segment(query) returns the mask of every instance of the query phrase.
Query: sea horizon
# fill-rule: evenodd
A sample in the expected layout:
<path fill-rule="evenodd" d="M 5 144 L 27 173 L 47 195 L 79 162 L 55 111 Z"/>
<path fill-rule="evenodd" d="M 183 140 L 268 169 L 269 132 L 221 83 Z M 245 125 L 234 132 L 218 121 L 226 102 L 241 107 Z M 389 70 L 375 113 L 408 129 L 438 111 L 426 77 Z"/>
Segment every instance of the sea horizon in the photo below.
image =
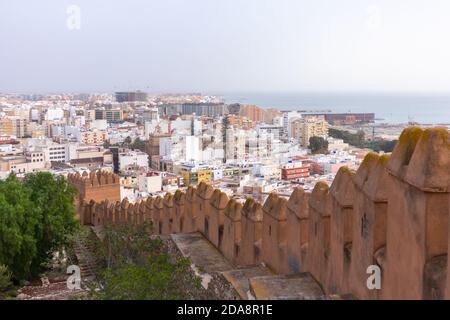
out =
<path fill-rule="evenodd" d="M 227 103 L 238 103 L 256 105 L 263 108 L 273 108 L 285 111 L 290 110 L 314 111 L 318 112 L 327 111 L 341 113 L 374 113 L 378 123 L 401 124 L 416 122 L 420 124 L 441 125 L 450 125 L 450 93 L 416 93 L 384 92 L 376 93 L 352 92 L 293 92 L 230 92 L 214 94 L 221 98 Z"/>

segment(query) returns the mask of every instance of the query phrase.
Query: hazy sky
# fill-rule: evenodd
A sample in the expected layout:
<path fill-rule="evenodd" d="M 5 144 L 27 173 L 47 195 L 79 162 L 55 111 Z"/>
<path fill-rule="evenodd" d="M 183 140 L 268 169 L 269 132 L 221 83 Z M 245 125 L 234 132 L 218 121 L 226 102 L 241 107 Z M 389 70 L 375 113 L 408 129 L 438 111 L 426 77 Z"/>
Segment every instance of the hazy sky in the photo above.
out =
<path fill-rule="evenodd" d="M 446 0 L 167 0 L 38 0 L 0 0 L 0 92 L 114 91 L 138 89 L 157 92 L 192 91 L 210 92 L 289 91 L 450 91 L 450 1 Z M 69 5 L 76 5 L 80 10 L 79 20 L 76 11 Z"/>

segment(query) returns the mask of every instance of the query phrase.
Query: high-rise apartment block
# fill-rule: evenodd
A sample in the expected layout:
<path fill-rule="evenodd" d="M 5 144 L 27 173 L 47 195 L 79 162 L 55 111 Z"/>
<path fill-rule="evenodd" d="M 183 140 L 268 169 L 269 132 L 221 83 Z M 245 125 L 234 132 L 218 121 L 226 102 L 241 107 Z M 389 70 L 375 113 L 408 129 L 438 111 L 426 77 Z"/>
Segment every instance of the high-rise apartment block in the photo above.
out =
<path fill-rule="evenodd" d="M 329 125 L 323 117 L 319 116 L 305 116 L 298 119 L 293 120 L 290 124 L 291 132 L 291 137 L 297 140 L 299 140 L 302 147 L 308 147 L 310 138 L 316 136 L 326 137 L 328 135 Z"/>

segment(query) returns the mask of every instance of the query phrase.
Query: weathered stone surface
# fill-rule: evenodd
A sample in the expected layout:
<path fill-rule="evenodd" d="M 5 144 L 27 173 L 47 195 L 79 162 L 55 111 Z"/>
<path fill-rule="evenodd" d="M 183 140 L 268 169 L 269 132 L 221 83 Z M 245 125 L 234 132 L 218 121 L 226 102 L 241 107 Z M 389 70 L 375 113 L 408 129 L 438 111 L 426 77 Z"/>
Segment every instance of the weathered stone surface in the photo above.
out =
<path fill-rule="evenodd" d="M 309 271 L 316 280 L 325 285 L 327 275 L 328 263 L 330 252 L 330 198 L 328 193 L 329 189 L 328 185 L 322 182 L 316 183 L 316 185 L 309 199 L 310 219 L 309 218 L 310 223 L 308 249 L 308 263 Z"/>
<path fill-rule="evenodd" d="M 222 240 L 221 250 L 225 257 L 234 264 L 240 264 L 241 248 L 241 239 L 242 235 L 241 226 L 241 216 L 242 206 L 239 202 L 234 200 L 230 200 L 227 204 L 225 210 L 224 219 L 223 242 Z"/>
<path fill-rule="evenodd" d="M 288 272 L 291 274 L 299 273 L 308 270 L 307 257 L 307 251 L 309 235 L 309 198 L 310 194 L 305 192 L 302 188 L 296 188 L 292 194 L 287 204 L 287 252 L 288 256 L 287 261 Z"/>
<path fill-rule="evenodd" d="M 222 244 L 224 230 L 224 226 L 225 210 L 229 200 L 228 196 L 224 193 L 217 189 L 213 193 L 210 200 L 210 204 L 209 225 L 207 237 L 215 246 L 221 250 L 223 243 Z"/>
<path fill-rule="evenodd" d="M 262 206 L 252 199 L 247 199 L 242 210 L 241 227 L 242 231 L 241 244 L 241 254 L 239 258 L 239 263 L 242 265 L 254 265 L 259 264 L 262 258 L 261 252 L 262 248 L 263 217 L 263 213 Z"/>
<path fill-rule="evenodd" d="M 349 279 L 351 254 L 351 250 L 346 251 L 346 247 L 350 248 L 352 244 L 352 230 L 353 204 L 355 192 L 353 179 L 355 174 L 346 167 L 342 167 L 338 172 L 329 191 L 330 195 L 330 224 L 330 258 L 329 267 L 327 271 L 327 279 L 324 285 L 328 294 L 336 294 L 349 291 Z"/>
<path fill-rule="evenodd" d="M 448 143 L 448 133 L 440 129 L 428 129 L 424 131 L 413 127 L 403 133 L 389 161 L 387 168 L 392 178 L 388 197 L 386 259 L 386 268 L 384 277 L 382 297 L 386 299 L 424 299 L 424 269 L 428 260 L 448 253 L 448 226 L 449 204 L 448 181 L 450 173 L 448 162 L 450 155 L 450 149 Z"/>
<path fill-rule="evenodd" d="M 450 239 L 448 235 L 450 206 L 450 155 L 449 132 L 444 128 L 422 129 L 412 127 L 404 131 L 392 155 L 368 154 L 355 175 L 346 168 L 340 170 L 330 188 L 324 183 L 318 182 L 311 194 L 299 189 L 295 190 L 288 201 L 272 193 L 263 206 L 248 198 L 243 206 L 205 183 L 200 183 L 197 188 L 188 188 L 185 193 L 178 191 L 174 195 L 132 203 L 110 199 L 90 200 L 77 198 L 76 206 L 80 223 L 99 226 L 109 221 L 115 223 L 140 223 L 151 219 L 156 234 L 185 233 L 194 232 L 195 236 L 187 247 L 182 247 L 188 240 L 180 242 L 180 246 L 196 257 L 198 263 L 212 270 L 212 279 L 217 279 L 216 293 L 225 290 L 228 298 L 242 297 L 246 277 L 253 278 L 251 269 L 259 270 L 259 264 L 263 263 L 271 270 L 282 275 L 310 272 L 310 276 L 320 284 L 324 291 L 319 299 L 435 299 L 450 298 L 450 267 L 447 262 Z M 100 190 L 103 186 L 119 183 L 115 175 L 87 172 L 70 176 L 70 180 L 81 190 Z M 367 268 L 377 264 L 381 269 L 381 290 L 368 290 L 366 283 L 368 277 Z M 249 267 L 234 273 L 234 265 Z M 290 295 L 277 294 L 277 298 L 288 299 Z M 196 251 L 211 252 L 211 257 Z M 273 278 L 274 283 L 284 283 L 278 278 Z M 226 280 L 231 275 L 237 276 L 235 280 Z M 297 298 L 308 298 L 300 292 Z M 236 290 L 229 282 L 236 282 Z"/>
<path fill-rule="evenodd" d="M 267 268 L 260 266 L 251 267 L 226 271 L 222 273 L 225 278 L 230 284 L 237 292 L 242 300 L 246 300 L 250 298 L 250 286 L 249 279 L 262 276 L 270 276 L 274 274 Z"/>
<path fill-rule="evenodd" d="M 364 161 L 358 170 L 354 178 L 355 184 L 355 196 L 353 208 L 352 245 L 350 273 L 349 275 L 350 291 L 361 299 L 374 299 L 378 298 L 380 294 L 380 290 L 368 290 L 366 283 L 368 277 L 367 268 L 376 263 L 377 259 L 381 261 L 384 257 L 384 250 L 380 250 L 386 246 L 387 216 L 387 197 L 390 178 L 386 170 L 386 167 L 389 157 L 385 155 L 380 157 L 374 154 L 369 154 Z M 383 268 L 382 262 L 378 265 Z"/>
<path fill-rule="evenodd" d="M 284 274 L 288 272 L 287 257 L 287 200 L 278 196 L 275 194 L 271 194 L 266 201 L 263 207 L 263 226 L 262 243 L 263 261 L 276 272 Z"/>
<path fill-rule="evenodd" d="M 308 300 L 321 299 L 324 295 L 324 293 L 320 286 L 308 272 L 296 275 L 287 275 L 269 276 L 255 277 L 250 279 L 250 293 L 258 300 Z"/>

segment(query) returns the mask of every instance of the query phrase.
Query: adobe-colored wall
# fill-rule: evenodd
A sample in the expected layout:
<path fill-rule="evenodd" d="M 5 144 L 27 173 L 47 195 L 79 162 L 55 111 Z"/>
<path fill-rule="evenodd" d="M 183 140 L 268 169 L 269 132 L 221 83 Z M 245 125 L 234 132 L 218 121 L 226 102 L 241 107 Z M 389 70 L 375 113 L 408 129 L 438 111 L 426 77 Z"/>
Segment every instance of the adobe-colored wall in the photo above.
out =
<path fill-rule="evenodd" d="M 168 227 L 164 227 L 163 210 L 164 206 L 163 202 L 163 198 L 162 198 L 158 196 L 154 201 L 153 220 L 154 229 L 156 234 L 163 234 L 163 232 Z"/>
<path fill-rule="evenodd" d="M 380 290 L 369 290 L 366 284 L 368 276 L 367 269 L 369 266 L 377 264 L 376 257 L 377 252 L 382 252 L 386 244 L 387 194 L 389 189 L 389 177 L 386 170 L 386 166 L 389 156 L 384 156 L 380 157 L 375 154 L 369 154 L 359 168 L 354 178 L 355 192 L 353 207 L 352 242 L 351 262 L 349 278 L 349 291 L 361 299 L 377 299 L 380 295 Z M 379 265 L 383 271 L 384 265 Z"/>
<path fill-rule="evenodd" d="M 209 226 L 207 237 L 220 251 L 222 247 L 222 242 L 224 230 L 224 225 L 225 209 L 229 200 L 228 196 L 224 193 L 217 189 L 213 193 L 210 200 Z"/>
<path fill-rule="evenodd" d="M 208 238 L 209 232 L 210 204 L 210 199 L 214 190 L 211 186 L 203 182 L 198 185 L 196 192 L 197 212 L 196 221 L 197 227 L 196 229 L 200 232 L 206 237 Z"/>
<path fill-rule="evenodd" d="M 169 193 L 168 193 L 164 196 L 163 201 L 163 207 L 162 216 L 160 216 L 160 221 L 162 221 L 162 234 L 164 235 L 168 235 L 172 233 L 174 233 L 173 228 L 173 224 L 175 217 L 175 212 L 173 195 Z"/>
<path fill-rule="evenodd" d="M 309 270 L 315 279 L 322 284 L 324 291 L 327 287 L 326 283 L 327 277 L 328 260 L 330 253 L 330 216 L 329 212 L 330 202 L 330 198 L 328 193 L 329 189 L 328 185 L 322 182 L 318 182 L 313 190 L 309 199 L 309 218 L 310 224 L 309 233 L 308 256 L 308 262 Z"/>
<path fill-rule="evenodd" d="M 80 201 L 78 208 L 81 223 L 97 225 L 110 221 L 114 223 L 141 223 L 149 219 L 154 223 L 154 233 L 201 232 L 235 265 L 250 266 L 263 262 L 276 272 L 282 274 L 310 272 L 328 294 L 351 294 L 360 299 L 450 299 L 450 280 L 447 259 L 450 241 L 448 236 L 449 222 L 450 147 L 448 130 L 409 128 L 403 132 L 392 156 L 368 154 L 356 174 L 344 168 L 339 171 L 331 187 L 321 182 L 317 183 L 311 194 L 297 188 L 288 201 L 272 193 L 263 206 L 248 198 L 243 206 L 235 200 L 230 200 L 221 192 L 204 183 L 195 188 L 188 188 L 185 194 L 179 190 L 174 196 L 169 194 L 163 199 L 159 197 L 131 204 L 125 198 L 122 202 L 114 201 Z M 373 264 L 381 267 L 381 290 L 368 290 L 367 285 L 367 268 Z M 75 183 L 87 183 L 97 176 L 85 177 L 78 176 L 71 177 Z"/>
<path fill-rule="evenodd" d="M 185 193 L 184 193 L 179 190 L 177 190 L 174 195 L 174 216 L 172 228 L 172 233 L 181 233 L 187 227 L 185 226 L 186 220 L 186 216 L 185 212 L 186 208 L 186 197 Z"/>
<path fill-rule="evenodd" d="M 409 128 L 403 132 L 387 166 L 388 171 L 392 178 L 391 191 L 388 195 L 386 266 L 385 278 L 382 298 L 389 299 L 425 299 L 424 269 L 427 262 L 437 256 L 446 254 L 448 249 L 448 188 L 450 161 L 450 152 L 448 140 L 448 131 L 444 129 L 429 129 L 424 131 L 419 128 Z M 434 292 L 438 297 L 443 294 Z"/>
<path fill-rule="evenodd" d="M 188 233 L 192 232 L 197 231 L 197 221 L 196 223 L 197 217 L 197 208 L 196 197 L 197 199 L 196 193 L 196 189 L 191 186 L 186 190 L 186 196 L 185 215 L 185 219 L 183 224 L 183 228 L 182 232 L 184 233 Z"/>
<path fill-rule="evenodd" d="M 287 207 L 287 200 L 278 196 L 275 194 L 270 194 L 263 207 L 263 223 L 262 246 L 262 253 L 263 261 L 273 270 L 278 273 L 284 274 L 288 273 L 287 260 Z"/>
<path fill-rule="evenodd" d="M 80 203 L 84 201 L 88 202 L 93 199 L 96 202 L 100 202 L 106 199 L 110 202 L 120 201 L 120 179 L 117 175 L 106 172 L 96 171 L 89 174 L 85 172 L 81 175 L 78 173 L 68 175 L 68 182 L 72 184 L 77 190 L 78 194 L 76 199 L 76 203 Z"/>
<path fill-rule="evenodd" d="M 241 228 L 242 232 L 240 249 L 241 253 L 239 259 L 240 264 L 247 266 L 255 265 L 260 263 L 262 258 L 262 247 L 263 217 L 263 212 L 261 204 L 257 203 L 253 199 L 249 198 L 245 203 L 242 210 L 241 223 Z"/>
<path fill-rule="evenodd" d="M 329 267 L 327 270 L 326 291 L 330 294 L 337 294 L 340 292 L 349 292 L 349 275 L 351 258 L 352 242 L 352 231 L 353 203 L 355 194 L 353 178 L 355 174 L 346 167 L 342 167 L 338 172 L 329 191 L 330 199 L 330 246 Z"/>
<path fill-rule="evenodd" d="M 288 257 L 287 261 L 288 272 L 291 274 L 302 272 L 308 270 L 307 259 L 307 254 L 309 235 L 309 208 L 308 204 L 309 200 L 309 193 L 304 192 L 304 190 L 300 188 L 296 188 L 290 198 L 287 205 L 287 251 Z"/>
<path fill-rule="evenodd" d="M 222 251 L 223 255 L 231 262 L 236 265 L 240 264 L 241 249 L 240 251 L 242 233 L 241 232 L 241 219 L 242 205 L 235 200 L 229 200 L 226 206 L 224 220 L 224 229 Z"/>

